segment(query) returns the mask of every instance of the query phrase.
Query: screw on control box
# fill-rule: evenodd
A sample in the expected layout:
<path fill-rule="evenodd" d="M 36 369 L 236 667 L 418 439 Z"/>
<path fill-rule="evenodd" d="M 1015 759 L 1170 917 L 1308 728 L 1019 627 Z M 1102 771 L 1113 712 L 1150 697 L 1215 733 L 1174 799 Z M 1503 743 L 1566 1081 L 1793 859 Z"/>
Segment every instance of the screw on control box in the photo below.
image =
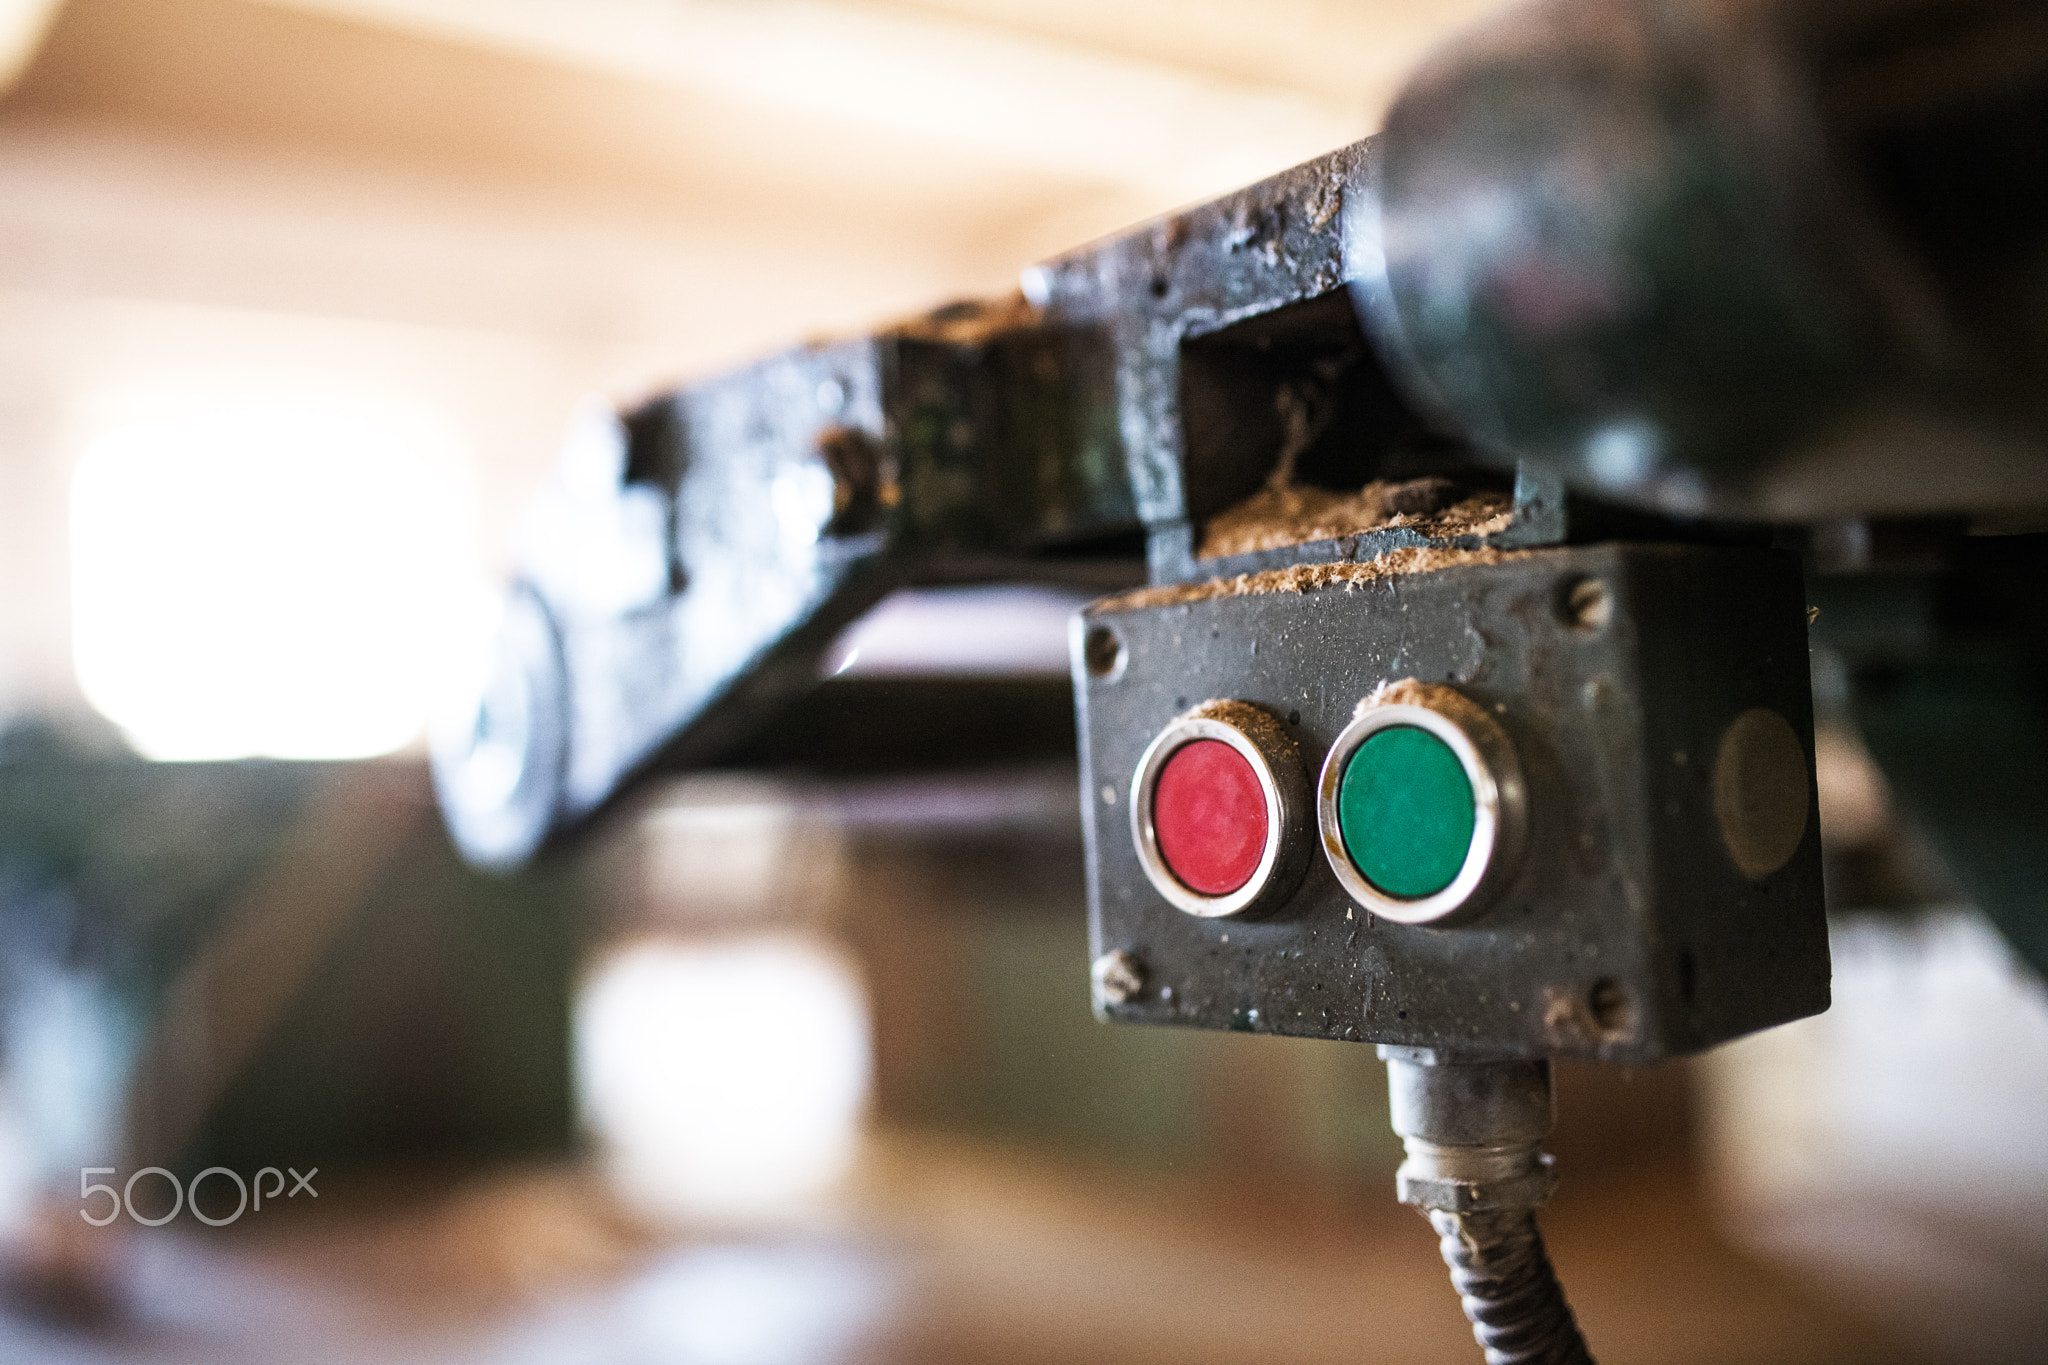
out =
<path fill-rule="evenodd" d="M 1464 1050 L 1499 1058 L 1580 1055 L 1634 1063 L 1682 1053 L 1826 1008 L 1828 970 L 1814 801 L 1803 582 L 1794 557 L 1766 549 L 1615 543 L 1451 559 L 1429 572 L 1399 573 L 1372 563 L 1144 590 L 1095 604 L 1074 633 L 1089 837 L 1092 954 L 1126 953 L 1145 985 L 1102 1005 L 1109 1018 Z M 1163 895 L 1121 804 L 1147 801 L 1139 761 L 1200 697 L 1234 697 L 1282 725 L 1308 770 L 1324 773 L 1299 888 L 1248 916 L 1205 918 Z M 1117 668 L 1090 670 L 1079 641 L 1115 639 Z"/>

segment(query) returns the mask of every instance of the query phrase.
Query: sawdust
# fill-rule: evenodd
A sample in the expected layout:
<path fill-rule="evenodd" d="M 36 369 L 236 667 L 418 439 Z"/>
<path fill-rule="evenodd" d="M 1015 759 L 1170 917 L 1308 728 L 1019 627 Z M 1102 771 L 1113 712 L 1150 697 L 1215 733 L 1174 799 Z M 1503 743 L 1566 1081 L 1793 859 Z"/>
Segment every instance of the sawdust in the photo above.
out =
<path fill-rule="evenodd" d="M 1525 557 L 1531 552 L 1482 548 L 1466 550 L 1425 547 L 1412 547 L 1391 551 L 1367 561 L 1310 564 L 1195 582 L 1137 589 L 1105 599 L 1093 611 L 1105 613 L 1179 605 L 1224 598 L 1286 592 L 1299 593 L 1336 586 L 1352 588 L 1383 579 L 1468 565 L 1495 564 Z"/>
<path fill-rule="evenodd" d="M 1393 705 L 1409 705 L 1432 706 L 1447 689 L 1437 685 L 1427 684 L 1413 677 L 1404 679 L 1387 681 L 1380 684 L 1361 705 L 1361 710 L 1366 706 Z"/>
<path fill-rule="evenodd" d="M 1505 494 L 1489 491 L 1450 501 L 1456 490 L 1447 479 L 1420 479 L 1402 482 L 1374 481 L 1356 492 L 1346 493 L 1277 481 L 1206 522 L 1197 556 L 1206 559 L 1272 549 L 1403 526 L 1433 539 L 1490 535 L 1505 529 L 1512 521 L 1512 500 Z"/>
<path fill-rule="evenodd" d="M 1213 719 L 1230 725 L 1252 738 L 1257 745 L 1269 753 L 1293 753 L 1298 746 L 1276 715 L 1261 706 L 1235 699 L 1209 699 L 1183 713 L 1185 718 Z"/>
<path fill-rule="evenodd" d="M 1279 386 L 1274 403 L 1282 424 L 1282 442 L 1271 473 L 1258 492 L 1206 521 L 1195 557 L 1208 560 L 1405 526 L 1433 539 L 1489 535 L 1507 528 L 1512 519 L 1512 499 L 1491 491 L 1467 495 L 1449 479 L 1432 477 L 1400 481 L 1374 480 L 1355 492 L 1330 490 L 1297 482 L 1297 462 L 1325 430 L 1334 412 L 1324 385 L 1309 382 Z"/>

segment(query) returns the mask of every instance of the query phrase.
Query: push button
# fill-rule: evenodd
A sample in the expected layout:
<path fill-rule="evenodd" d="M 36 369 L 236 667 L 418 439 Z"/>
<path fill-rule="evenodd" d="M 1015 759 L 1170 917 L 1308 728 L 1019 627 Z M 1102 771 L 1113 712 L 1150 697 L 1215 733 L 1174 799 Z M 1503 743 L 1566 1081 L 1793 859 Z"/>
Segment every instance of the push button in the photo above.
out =
<path fill-rule="evenodd" d="M 1406 924 L 1435 923 L 1478 908 L 1506 881 L 1521 848 L 1524 790 L 1513 747 L 1494 719 L 1453 689 L 1410 681 L 1387 688 L 1367 699 L 1330 749 L 1319 785 L 1319 818 L 1326 854 L 1345 889 L 1372 913 Z"/>
<path fill-rule="evenodd" d="M 1228 743 L 1214 739 L 1195 739 L 1177 748 L 1162 765 L 1153 794 L 1153 816 L 1160 856 L 1176 880 L 1204 896 L 1222 896 L 1238 890 L 1252 878 L 1263 855 L 1270 824 L 1265 792 L 1250 761 Z"/>
<path fill-rule="evenodd" d="M 1239 701 L 1211 701 L 1174 720 L 1154 738 L 1139 761 L 1132 783 L 1132 838 L 1140 861 L 1155 890 L 1180 910 L 1202 917 L 1241 915 L 1268 910 L 1292 893 L 1311 858 L 1308 828 L 1309 788 L 1299 749 L 1277 718 L 1259 706 Z"/>
<path fill-rule="evenodd" d="M 1466 861 L 1476 823 L 1473 786 L 1463 765 L 1448 744 L 1427 730 L 1399 724 L 1376 732 L 1359 745 L 1345 766 L 1337 791 L 1338 820 L 1347 854 L 1366 879 L 1392 897 L 1414 900 L 1436 895 L 1453 882 Z"/>

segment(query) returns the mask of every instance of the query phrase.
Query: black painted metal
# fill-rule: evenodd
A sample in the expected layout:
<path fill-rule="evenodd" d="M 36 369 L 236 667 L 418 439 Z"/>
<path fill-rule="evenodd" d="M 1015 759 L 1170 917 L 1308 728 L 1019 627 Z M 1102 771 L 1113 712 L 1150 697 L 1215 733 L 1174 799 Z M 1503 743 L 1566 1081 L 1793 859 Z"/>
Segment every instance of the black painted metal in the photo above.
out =
<path fill-rule="evenodd" d="M 2048 22 L 2036 0 L 1904 0 L 1879 6 L 1802 1 L 1731 6 L 1711 0 L 1541 0 L 1467 33 L 1415 73 L 1390 111 L 1381 141 L 1383 181 L 1359 215 L 1360 239 L 1385 253 L 1384 279 L 1369 269 L 1359 295 L 1404 385 L 1501 458 L 1536 459 L 1574 484 L 1682 516 L 1709 514 L 1784 519 L 2033 505 L 2048 500 L 2048 87 Z"/>
<path fill-rule="evenodd" d="M 577 509 L 568 550 L 529 570 L 519 600 L 549 623 L 549 631 L 509 629 L 474 723 L 436 751 L 442 801 L 457 839 L 475 861 L 508 866 L 587 823 L 648 771 L 715 761 L 758 732 L 770 716 L 817 685 L 819 659 L 840 631 L 893 588 L 907 584 L 1018 579 L 1108 586 L 1136 580 L 1134 518 L 1117 439 L 1111 374 L 1100 332 L 1013 302 L 955 306 L 863 339 L 797 349 L 657 400 L 625 419 L 628 447 L 618 487 L 596 495 L 620 506 L 653 498 L 662 515 L 633 517 Z M 621 597 L 605 574 L 628 536 L 649 538 L 636 552 L 668 563 L 666 575 L 639 575 L 639 594 Z M 516 782 L 471 778 L 479 753 L 494 742 L 518 769 Z M 593 495 L 555 488 L 557 504 Z"/>
<path fill-rule="evenodd" d="M 579 514 L 590 562 L 607 564 L 618 551 L 598 538 L 655 538 L 634 552 L 667 561 L 666 581 L 628 600 L 580 577 L 575 553 L 528 573 L 524 588 L 558 639 L 559 662 L 539 656 L 535 630 L 507 634 L 493 695 L 555 709 L 495 720 L 489 707 L 436 753 L 443 803 L 458 840 L 477 861 L 509 866 L 586 825 L 646 772 L 716 761 L 816 684 L 818 658 L 841 629 L 897 585 L 1001 579 L 1133 581 L 1140 570 L 1102 560 L 1143 546 L 1154 581 L 1192 580 L 1291 563 L 1370 558 L 1396 548 L 1476 545 L 1397 528 L 1225 559 L 1195 560 L 1192 526 L 1260 487 L 1281 455 L 1275 403 L 1282 389 L 1320 406 L 1310 474 L 1333 488 L 1431 473 L 1494 481 L 1456 439 L 1426 429 L 1386 380 L 1349 303 L 1343 205 L 1370 180 L 1373 148 L 1362 142 L 1231 195 L 1027 270 L 1021 298 L 948 307 L 863 338 L 796 349 L 657 400 L 625 419 L 630 443 L 615 501 L 657 500 L 661 517 Z M 1541 544 L 1564 536 L 1567 506 L 1562 485 L 1534 470 L 1514 481 L 1518 517 L 1492 544 Z M 501 744 L 531 738 L 517 784 L 462 781 L 461 771 L 494 730 Z"/>

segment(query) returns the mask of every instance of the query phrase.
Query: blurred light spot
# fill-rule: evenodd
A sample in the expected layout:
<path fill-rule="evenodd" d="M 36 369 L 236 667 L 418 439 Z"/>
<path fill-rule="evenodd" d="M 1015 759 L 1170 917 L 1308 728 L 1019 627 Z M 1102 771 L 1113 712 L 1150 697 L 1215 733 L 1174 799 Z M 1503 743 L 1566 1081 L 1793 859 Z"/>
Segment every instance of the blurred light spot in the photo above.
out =
<path fill-rule="evenodd" d="M 459 436 L 430 412 L 344 399 L 188 394 L 111 428 L 88 448 L 74 475 L 71 506 L 74 654 L 79 681 L 88 699 L 152 759 L 358 758 L 394 751 L 412 742 L 455 671 L 473 662 L 482 595 L 475 492 L 463 475 Z"/>
<path fill-rule="evenodd" d="M 667 924 L 699 927 L 745 920 L 802 923 L 838 904 L 844 893 L 844 836 L 834 812 L 800 809 L 790 793 L 771 781 L 732 774 L 698 775 L 672 785 L 649 808 L 639 825 L 646 909 Z"/>
<path fill-rule="evenodd" d="M 1609 488 L 1626 488 L 1648 475 L 1656 466 L 1659 456 L 1659 436 L 1652 423 L 1637 419 L 1609 423 L 1595 431 L 1587 441 L 1585 455 L 1587 468 L 1596 481 Z"/>
<path fill-rule="evenodd" d="M 67 1165 L 90 1164 L 118 1147 L 124 1084 L 129 1072 L 136 1039 L 131 1020 L 104 984 L 79 971 L 45 971 L 17 978 L 0 1029 L 5 1099 L 32 1142 L 39 1179 L 61 1174 Z"/>
<path fill-rule="evenodd" d="M 891 7 L 788 0 L 772 5 L 616 0 L 606 4 L 478 3 L 474 0 L 291 0 L 313 8 L 424 28 L 441 41 L 452 36 L 742 101 L 778 117 L 803 116 L 827 125 L 944 144 L 1060 174 L 1124 184 L 1136 179 L 1160 205 L 1221 192 L 1356 137 L 1368 128 L 1355 93 L 1317 100 L 1293 90 L 1118 56 L 993 25 Z"/>
<path fill-rule="evenodd" d="M 852 971 L 826 948 L 790 937 L 707 943 L 648 941 L 624 950 L 601 965 L 584 985 L 576 1011 L 578 1081 L 586 1120 L 603 1145 L 621 1194 L 647 1214 L 741 1219 L 790 1207 L 830 1186 L 852 1162 L 869 1089 L 868 1007 Z"/>
<path fill-rule="evenodd" d="M 1832 1006 L 1828 1012 L 1736 1042 L 1709 1055 L 1710 1133 L 1723 1149 L 1723 1168 L 1741 1187 L 1775 1200 L 1874 1197 L 1881 1192 L 2015 1213 L 2048 1214 L 2048 1062 L 2048 992 L 1979 913 L 1950 910 L 1904 915 L 1868 911 L 1831 920 Z"/>
<path fill-rule="evenodd" d="M 819 462 L 791 465 L 777 474 L 770 485 L 770 501 L 779 525 L 784 549 L 788 554 L 800 556 L 814 544 L 832 517 L 834 505 L 834 484 L 830 471 Z"/>
<path fill-rule="evenodd" d="M 815 1248 L 721 1247 L 689 1251 L 660 1266 L 633 1287 L 625 1306 L 635 1340 L 658 1350 L 660 1359 L 688 1361 L 693 1365 L 805 1365 L 847 1359 L 848 1349 L 886 1307 L 887 1287 L 884 1275 L 872 1262 Z"/>
<path fill-rule="evenodd" d="M 1703 1136 L 1727 1227 L 1744 1243 L 1816 1280 L 1836 1284 L 1895 1334 L 1920 1337 L 1930 1359 L 1991 1362 L 2038 1358 L 2048 1325 L 2039 1231 L 2048 1221 L 2048 989 L 1976 911 L 1927 909 L 1917 913 L 1865 912 L 1830 919 L 1834 1001 L 1828 1012 L 1731 1042 L 1701 1058 Z"/>
<path fill-rule="evenodd" d="M 658 600 L 670 589 L 667 498 L 655 487 L 627 482 L 630 439 L 623 422 L 609 403 L 593 394 L 579 401 L 572 412 L 555 475 L 555 488 L 530 507 L 518 528 L 519 556 L 523 574 L 537 584 L 548 599 L 598 615 L 621 614 Z"/>
<path fill-rule="evenodd" d="M 822 669 L 827 676 L 1002 674 L 1030 673 L 1066 675 L 1069 670 L 1068 628 L 1071 615 L 1090 600 L 1090 595 L 1044 587 L 990 586 L 902 590 L 892 594 L 847 630 L 827 654 Z"/>
<path fill-rule="evenodd" d="M 56 14 L 60 0 L 0 0 L 0 89 L 4 89 L 24 72 L 40 46 Z"/>
<path fill-rule="evenodd" d="M 1842 849 L 1871 847 L 1896 834 L 1889 791 L 1882 774 L 1857 735 L 1844 724 L 1822 723 L 1815 729 L 1815 753 L 1819 814 L 1823 837 L 1828 843 Z"/>

